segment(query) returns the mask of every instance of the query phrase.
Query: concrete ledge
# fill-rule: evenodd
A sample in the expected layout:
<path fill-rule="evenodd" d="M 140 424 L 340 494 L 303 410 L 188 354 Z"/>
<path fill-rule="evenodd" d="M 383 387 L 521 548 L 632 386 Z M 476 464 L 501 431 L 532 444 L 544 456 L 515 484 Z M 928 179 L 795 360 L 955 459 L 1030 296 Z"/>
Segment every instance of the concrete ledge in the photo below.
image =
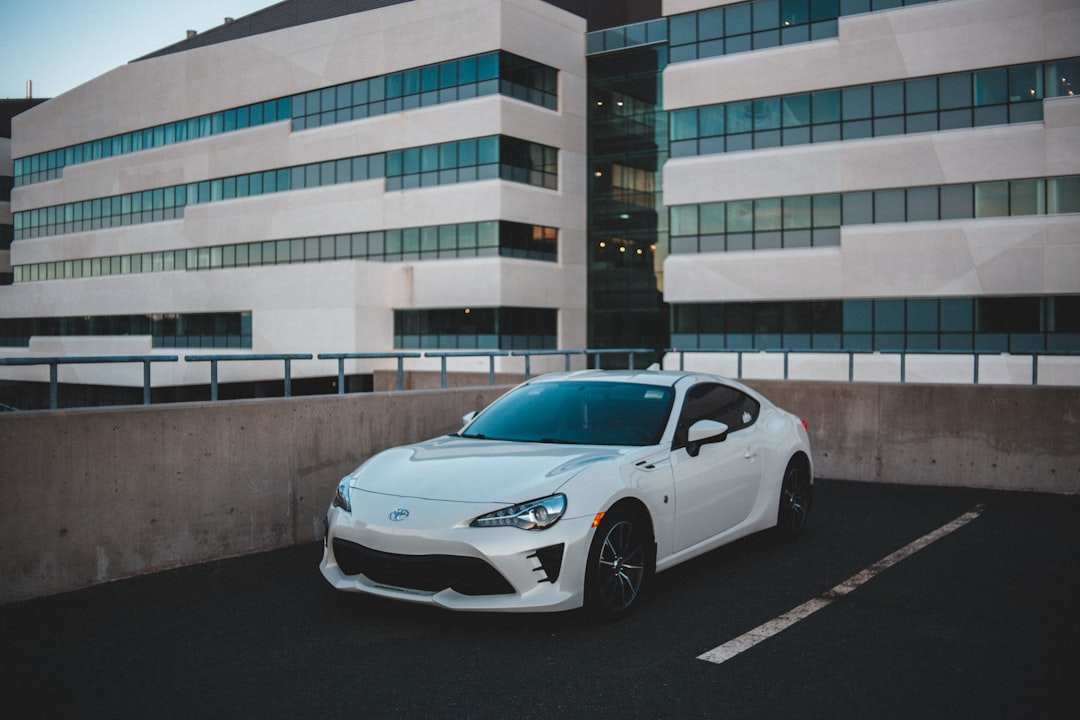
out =
<path fill-rule="evenodd" d="M 322 520 L 338 480 L 380 449 L 457 430 L 462 414 L 486 406 L 506 387 L 168 405 L 108 409 L 4 413 L 0 419 L 0 603 L 60 592 L 138 574 L 315 540 L 322 535 Z"/>
<path fill-rule="evenodd" d="M 807 421 L 813 447 L 816 475 L 835 479 L 1048 492 L 1070 494 L 1080 493 L 1080 388 L 1054 387 L 890 384 L 774 381 L 754 380 L 746 383 Z"/>
<path fill-rule="evenodd" d="M 322 519 L 337 481 L 378 450 L 456 430 L 464 413 L 484 407 L 506 387 L 456 389 L 102 409 L 5 413 L 0 422 L 0 604 L 169 568 L 316 540 L 322 535 Z M 751 380 L 750 384 L 809 422 L 818 476 L 838 479 L 1080 493 L 1080 388 L 912 385 Z"/>

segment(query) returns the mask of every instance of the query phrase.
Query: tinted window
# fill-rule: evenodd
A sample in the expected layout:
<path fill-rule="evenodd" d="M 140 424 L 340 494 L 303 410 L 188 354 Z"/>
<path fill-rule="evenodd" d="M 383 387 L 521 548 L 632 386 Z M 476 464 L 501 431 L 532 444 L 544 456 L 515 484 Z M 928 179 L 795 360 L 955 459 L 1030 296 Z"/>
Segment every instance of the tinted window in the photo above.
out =
<path fill-rule="evenodd" d="M 760 404 L 752 397 L 734 388 L 719 384 L 707 383 L 697 385 L 688 392 L 676 432 L 675 446 L 679 447 L 685 444 L 689 427 L 698 420 L 712 420 L 726 424 L 731 432 L 738 431 L 756 422 L 760 409 Z"/>
<path fill-rule="evenodd" d="M 633 445 L 649 445 L 657 443 L 667 423 L 674 394 L 670 388 L 631 383 L 581 381 L 577 382 L 540 382 L 521 387 L 504 396 L 481 414 L 462 434 L 466 437 L 502 440 L 572 444 Z"/>

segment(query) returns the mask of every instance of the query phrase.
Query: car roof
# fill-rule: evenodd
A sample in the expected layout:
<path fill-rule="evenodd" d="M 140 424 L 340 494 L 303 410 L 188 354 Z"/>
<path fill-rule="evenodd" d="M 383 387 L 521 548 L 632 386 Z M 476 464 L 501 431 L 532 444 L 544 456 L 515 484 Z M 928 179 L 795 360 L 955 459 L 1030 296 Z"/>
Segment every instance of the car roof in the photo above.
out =
<path fill-rule="evenodd" d="M 719 383 L 738 389 L 751 395 L 760 400 L 764 399 L 759 393 L 737 381 L 723 376 L 700 372 L 660 370 L 651 368 L 646 370 L 600 370 L 594 369 L 577 371 L 549 373 L 531 378 L 526 384 L 538 383 L 580 381 L 593 382 L 611 382 L 634 383 L 665 387 L 674 387 L 679 384 L 694 385 L 701 383 Z"/>
<path fill-rule="evenodd" d="M 681 379 L 693 377 L 697 374 L 678 371 L 646 370 L 603 370 L 591 369 L 589 370 L 550 373 L 533 378 L 529 382 L 553 382 L 574 381 L 634 383 L 670 387 L 676 385 Z"/>

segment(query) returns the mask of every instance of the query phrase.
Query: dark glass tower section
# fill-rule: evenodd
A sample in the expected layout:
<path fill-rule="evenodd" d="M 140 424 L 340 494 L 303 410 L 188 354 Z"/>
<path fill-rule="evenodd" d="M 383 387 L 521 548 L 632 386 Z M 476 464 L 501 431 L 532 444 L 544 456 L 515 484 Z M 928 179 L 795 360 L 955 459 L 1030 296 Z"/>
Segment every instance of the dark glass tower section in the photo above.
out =
<path fill-rule="evenodd" d="M 593 348 L 647 348 L 661 350 L 669 343 L 669 311 L 664 302 L 662 268 L 668 245 L 667 218 L 662 199 L 662 166 L 667 157 L 667 117 L 662 108 L 661 73 L 667 62 L 667 44 L 656 44 L 588 57 L 589 114 L 588 119 L 589 142 L 588 255 L 588 347 Z"/>

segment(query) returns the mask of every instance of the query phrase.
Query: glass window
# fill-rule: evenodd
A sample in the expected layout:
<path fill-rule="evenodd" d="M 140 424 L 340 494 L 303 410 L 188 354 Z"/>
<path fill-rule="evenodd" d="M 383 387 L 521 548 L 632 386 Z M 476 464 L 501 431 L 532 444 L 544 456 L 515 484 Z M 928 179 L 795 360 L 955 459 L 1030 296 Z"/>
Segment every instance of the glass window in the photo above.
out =
<path fill-rule="evenodd" d="M 694 109 L 673 111 L 670 115 L 670 139 L 674 141 L 697 138 L 698 136 L 698 111 Z"/>
<path fill-rule="evenodd" d="M 759 31 L 775 29 L 779 27 L 779 0 L 755 0 L 750 4 L 752 8 L 753 24 L 753 31 Z"/>
<path fill-rule="evenodd" d="M 706 137 L 723 135 L 725 131 L 725 108 L 722 104 L 705 107 L 700 109 L 697 118 L 699 126 L 699 132 L 702 137 Z"/>
<path fill-rule="evenodd" d="M 843 305 L 843 332 L 870 332 L 873 328 L 873 302 L 868 300 L 844 300 Z"/>
<path fill-rule="evenodd" d="M 492 52 L 478 57 L 477 80 L 482 81 L 496 79 L 499 73 L 499 53 Z"/>
<path fill-rule="evenodd" d="M 873 201 L 873 192 L 864 192 L 844 193 L 842 197 L 843 218 L 842 225 L 867 224 L 874 222 Z"/>
<path fill-rule="evenodd" d="M 427 66 L 422 68 L 418 71 L 414 70 L 404 73 L 405 77 L 404 94 L 415 94 L 419 92 L 427 92 L 438 89 L 439 77 L 438 66 Z"/>
<path fill-rule="evenodd" d="M 979 218 L 1008 216 L 1009 212 L 1008 202 L 1009 198 L 1009 182 L 997 182 L 995 183 L 980 183 L 975 185 L 975 217 Z"/>
<path fill-rule="evenodd" d="M 708 10 L 702 11 L 697 14 L 698 29 L 697 30 L 697 36 L 699 40 L 710 40 L 724 37 L 724 17 L 723 8 L 714 8 Z"/>
<path fill-rule="evenodd" d="M 698 206 L 694 205 L 687 206 L 673 206 L 669 208 L 670 224 L 670 232 L 672 236 L 694 236 L 699 234 L 698 215 Z"/>
<path fill-rule="evenodd" d="M 811 94 L 799 94 L 797 95 L 792 95 L 782 98 L 782 123 L 785 128 L 810 125 L 811 121 Z"/>
<path fill-rule="evenodd" d="M 903 332 L 905 323 L 904 300 L 875 300 L 874 304 L 874 329 L 876 333 L 889 332 Z"/>
<path fill-rule="evenodd" d="M 730 103 L 726 104 L 726 121 L 727 131 L 729 135 L 739 133 L 750 132 L 753 128 L 753 103 L 750 101 Z"/>
<path fill-rule="evenodd" d="M 882 190 L 874 192 L 874 223 L 887 223 L 904 222 L 906 217 L 905 191 L 901 189 L 894 190 Z"/>
<path fill-rule="evenodd" d="M 753 101 L 754 130 L 758 131 L 775 129 L 780 127 L 781 121 L 780 98 L 767 98 Z"/>
<path fill-rule="evenodd" d="M 754 205 L 753 201 L 734 201 L 727 203 L 727 230 L 732 233 L 741 232 L 750 232 L 753 230 L 754 212 Z"/>
<path fill-rule="evenodd" d="M 751 29 L 751 3 L 746 2 L 725 6 L 725 20 L 726 32 L 729 37 L 735 35 L 750 33 Z"/>
<path fill-rule="evenodd" d="M 1009 182 L 1010 202 L 1010 214 L 1014 216 L 1044 214 L 1045 198 L 1044 194 L 1045 184 L 1043 180 L 1024 180 Z"/>
<path fill-rule="evenodd" d="M 900 82 L 873 85 L 873 99 L 874 113 L 876 117 L 895 115 L 900 115 L 904 113 L 904 83 Z"/>
<path fill-rule="evenodd" d="M 697 41 L 697 33 L 696 26 L 697 16 L 693 13 L 678 15 L 669 18 L 669 41 L 671 45 L 683 45 L 693 43 Z"/>
<path fill-rule="evenodd" d="M 791 197 L 783 199 L 783 226 L 784 230 L 810 228 L 812 224 L 812 203 L 810 195 L 809 196 Z"/>
<path fill-rule="evenodd" d="M 938 188 L 933 186 L 928 188 L 912 188 L 907 191 L 907 222 L 939 220 L 938 195 Z"/>
<path fill-rule="evenodd" d="M 1048 181 L 1048 211 L 1055 214 L 1080 212 L 1080 176 L 1052 178 Z"/>
<path fill-rule="evenodd" d="M 1065 59 L 1045 63 L 1044 73 L 1046 93 L 1048 97 L 1056 97 L 1071 96 L 1080 92 L 1080 58 Z"/>
<path fill-rule="evenodd" d="M 934 299 L 912 299 L 907 301 L 907 332 L 931 332 L 936 333 L 938 329 L 938 301 Z"/>
<path fill-rule="evenodd" d="M 872 117 L 872 93 L 870 85 L 860 87 L 845 88 L 841 91 L 842 103 L 842 116 L 844 120 L 862 119 Z"/>
<path fill-rule="evenodd" d="M 972 80 L 969 72 L 939 77 L 940 106 L 942 110 L 971 107 L 973 103 L 972 96 Z"/>
<path fill-rule="evenodd" d="M 1009 68 L 1008 73 L 1008 98 L 1010 102 L 1020 102 L 1038 100 L 1044 98 L 1043 74 L 1041 65 L 1027 65 Z"/>
<path fill-rule="evenodd" d="M 940 218 L 944 220 L 955 219 L 965 219 L 974 217 L 973 185 L 969 184 L 943 186 L 940 191 Z"/>
<path fill-rule="evenodd" d="M 705 235 L 722 234 L 725 232 L 726 214 L 726 207 L 724 203 L 708 203 L 700 206 L 700 234 Z"/>
<path fill-rule="evenodd" d="M 754 201 L 754 229 L 757 231 L 770 231 L 782 229 L 782 202 L 780 198 L 772 198 Z"/>
<path fill-rule="evenodd" d="M 993 69 L 974 72 L 973 77 L 973 82 L 975 106 L 985 106 L 1002 104 L 1008 101 L 1006 69 Z"/>
<path fill-rule="evenodd" d="M 477 142 L 477 163 L 481 165 L 495 163 L 499 161 L 499 138 L 494 136 L 479 139 Z"/>

